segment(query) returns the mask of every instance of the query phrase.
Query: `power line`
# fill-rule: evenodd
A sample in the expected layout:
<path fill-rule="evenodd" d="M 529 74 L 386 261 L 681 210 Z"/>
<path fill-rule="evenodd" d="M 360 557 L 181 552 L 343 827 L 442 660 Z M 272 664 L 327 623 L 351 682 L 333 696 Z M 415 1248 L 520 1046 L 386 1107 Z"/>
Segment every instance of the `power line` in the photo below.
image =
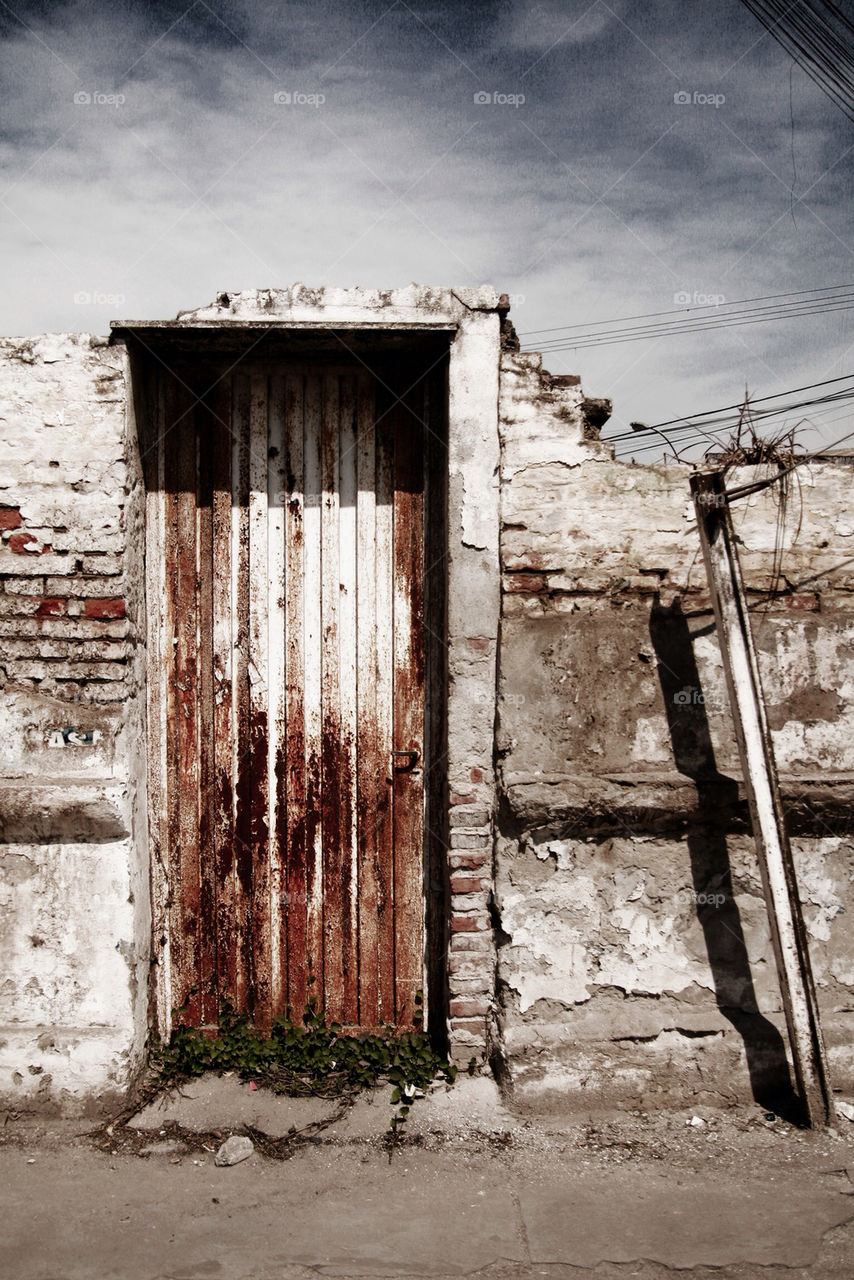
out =
<path fill-rule="evenodd" d="M 854 387 L 821 398 L 788 403 L 777 408 L 754 409 L 753 402 L 748 402 L 748 407 L 754 421 L 768 421 L 790 415 L 804 409 L 812 409 L 846 403 L 854 397 Z M 645 428 L 645 432 L 654 432 L 668 439 L 672 438 L 677 439 L 695 432 L 703 432 L 704 428 L 721 430 L 726 429 L 732 422 L 732 414 L 712 418 L 706 418 L 676 426 L 666 433 L 656 428 Z M 630 439 L 636 439 L 643 433 L 638 430 L 607 438 L 610 444 Z"/>
<path fill-rule="evenodd" d="M 713 446 L 716 450 L 725 451 L 728 442 L 698 429 L 696 434 L 681 437 L 675 441 L 671 436 L 665 436 L 662 432 L 662 437 L 667 443 L 676 458 L 679 459 L 681 453 L 687 450 L 704 444 Z M 621 456 L 629 454 L 634 457 L 653 452 L 662 446 L 657 440 L 653 440 L 635 449 L 624 449 Z M 818 452 L 824 452 L 832 446 L 823 445 Z M 732 430 L 733 423 L 729 423 L 729 429 Z"/>
<path fill-rule="evenodd" d="M 652 432 L 683 424 L 692 424 L 696 418 L 704 423 L 721 414 L 728 414 L 743 407 L 744 401 L 735 404 L 680 417 L 643 427 L 642 432 Z M 854 379 L 854 373 L 805 385 L 749 401 L 751 409 L 766 402 L 836 384 Z M 625 433 L 617 436 L 603 437 L 606 443 L 638 436 L 643 433 L 639 430 Z M 823 398 L 819 400 L 813 399 L 801 402 L 805 405 L 825 402 Z M 854 387 L 850 391 L 854 395 Z"/>
<path fill-rule="evenodd" d="M 800 310 L 789 310 L 767 315 L 739 318 L 733 317 L 701 324 L 670 325 L 641 332 L 629 332 L 613 335 L 601 335 L 596 338 L 534 349 L 546 354 L 555 354 L 562 351 L 573 351 L 608 345 L 618 345 L 629 342 L 669 337 L 678 337 L 698 333 L 808 316 L 829 314 L 854 308 L 854 297 L 834 306 L 823 306 Z"/>
<path fill-rule="evenodd" d="M 697 434 L 681 437 L 674 443 L 672 437 L 663 435 L 663 439 L 667 442 L 672 451 L 677 458 L 684 451 L 702 444 L 710 444 L 720 451 L 726 450 L 727 442 L 698 429 Z M 652 452 L 661 447 L 659 441 L 653 440 L 635 449 L 624 449 L 622 456 L 629 454 L 633 457 Z M 840 441 L 836 441 L 835 445 L 822 445 L 818 452 L 823 453 L 833 447 L 837 447 Z M 734 424 L 730 423 L 730 431 Z M 838 417 L 831 420 L 838 421 Z"/>
<path fill-rule="evenodd" d="M 601 321 L 586 322 L 537 330 L 524 331 L 519 334 L 520 338 L 542 333 L 559 332 L 575 329 L 587 329 L 600 325 L 621 325 L 631 321 L 654 318 L 660 316 L 675 316 L 694 311 L 719 309 L 713 304 L 703 304 L 703 306 L 678 308 Z M 749 304 L 772 301 L 783 298 L 795 298 L 809 294 L 830 294 L 838 290 L 854 290 L 854 282 L 805 290 L 794 291 L 735 300 L 731 304 L 726 304 L 727 308 L 745 306 Z"/>
<path fill-rule="evenodd" d="M 848 117 L 854 119 L 854 27 L 842 11 L 829 0 L 801 0 L 800 4 L 777 0 L 742 0 L 746 7 L 781 46 Z"/>
<path fill-rule="evenodd" d="M 712 432 L 733 431 L 732 411 L 744 409 L 743 402 L 738 405 L 638 429 L 608 437 L 606 442 L 618 445 L 644 437 L 637 447 L 624 449 L 622 453 L 637 456 L 657 450 L 661 439 L 679 459 L 680 452 L 704 443 L 711 445 L 718 449 L 726 449 L 726 441 L 716 437 Z M 766 401 L 777 399 L 784 395 L 798 394 L 798 389 L 748 402 L 752 423 L 767 423 L 803 410 L 828 409 L 854 400 L 854 385 L 837 389 L 823 396 L 788 402 L 780 406 L 768 405 Z M 817 388 L 852 379 L 853 375 L 812 385 Z M 796 427 L 803 421 L 803 414 Z M 659 439 L 650 439 L 654 434 Z M 821 453 L 829 446 L 823 446 Z"/>
<path fill-rule="evenodd" d="M 642 340 L 648 340 L 753 324 L 836 312 L 854 308 L 853 286 L 836 286 L 837 290 L 843 287 L 849 291 L 845 293 L 827 291 L 795 301 L 764 306 L 748 306 L 744 304 L 731 304 L 725 307 L 703 307 L 675 319 L 643 324 L 621 324 L 617 322 L 596 322 L 600 325 L 611 324 L 616 327 L 594 331 L 592 325 L 574 337 L 567 333 L 540 343 L 534 348 L 527 346 L 523 350 L 535 349 L 543 354 Z"/>

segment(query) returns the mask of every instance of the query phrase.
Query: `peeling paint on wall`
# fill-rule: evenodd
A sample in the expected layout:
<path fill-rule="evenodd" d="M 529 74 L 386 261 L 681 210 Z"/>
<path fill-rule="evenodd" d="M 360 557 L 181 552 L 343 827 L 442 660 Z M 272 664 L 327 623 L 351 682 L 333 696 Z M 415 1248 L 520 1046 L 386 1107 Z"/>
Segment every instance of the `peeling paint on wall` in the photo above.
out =
<path fill-rule="evenodd" d="M 780 1088 L 787 1075 L 783 1020 L 764 901 L 752 846 L 728 702 L 688 491 L 688 467 L 638 467 L 614 461 L 605 445 L 584 440 L 580 393 L 568 399 L 557 442 L 551 388 L 536 358 L 505 354 L 502 368 L 502 604 L 497 741 L 503 801 L 494 857 L 500 1051 L 519 1098 L 562 1106 L 733 1098 Z M 852 962 L 844 915 L 854 907 L 850 830 L 854 804 L 854 583 L 847 550 L 850 470 L 816 463 L 802 473 L 803 511 L 785 525 L 783 594 L 753 612 L 764 685 L 794 843 L 835 1084 L 850 1088 L 854 1080 Z M 771 585 L 778 510 L 767 492 L 735 508 L 746 582 L 754 599 Z"/>

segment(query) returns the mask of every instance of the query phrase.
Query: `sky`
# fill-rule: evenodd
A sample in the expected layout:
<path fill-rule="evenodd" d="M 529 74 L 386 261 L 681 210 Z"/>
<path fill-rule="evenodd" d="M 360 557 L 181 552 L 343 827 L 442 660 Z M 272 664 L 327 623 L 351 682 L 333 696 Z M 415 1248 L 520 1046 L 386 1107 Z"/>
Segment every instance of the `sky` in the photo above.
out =
<path fill-rule="evenodd" d="M 0 332 L 107 331 L 111 319 L 161 320 L 211 301 L 218 292 L 306 283 L 389 288 L 412 281 L 449 286 L 490 284 L 511 296 L 511 316 L 527 347 L 542 330 L 660 312 L 713 299 L 721 303 L 854 282 L 851 206 L 854 126 L 764 30 L 740 0 L 499 0 L 477 3 L 418 0 L 288 2 L 189 0 L 0 0 L 0 251 L 3 261 Z M 581 374 L 585 393 L 615 402 L 605 435 L 739 402 L 836 377 L 854 370 L 854 317 L 843 311 L 789 321 L 549 354 L 552 372 Z M 854 430 L 854 415 L 839 405 L 824 418 L 791 418 L 809 448 Z"/>

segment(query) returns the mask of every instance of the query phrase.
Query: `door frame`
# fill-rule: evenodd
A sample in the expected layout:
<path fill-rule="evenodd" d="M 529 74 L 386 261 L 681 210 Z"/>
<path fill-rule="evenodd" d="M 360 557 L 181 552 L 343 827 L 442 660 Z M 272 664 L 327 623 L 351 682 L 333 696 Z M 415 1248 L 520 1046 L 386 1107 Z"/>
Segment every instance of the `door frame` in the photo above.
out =
<path fill-rule="evenodd" d="M 500 612 L 500 492 L 499 373 L 504 300 L 491 289 L 433 290 L 415 286 L 382 294 L 359 289 L 310 291 L 296 285 L 288 290 L 220 296 L 213 307 L 184 314 L 175 322 L 120 322 L 113 326 L 114 338 L 128 343 L 134 404 L 146 482 L 146 593 L 149 603 L 157 599 L 159 547 L 162 543 L 158 479 L 151 466 L 157 428 L 151 401 L 158 365 L 168 365 L 171 353 L 252 343 L 271 332 L 308 350 L 318 342 L 358 353 L 359 343 L 392 352 L 399 341 L 434 341 L 443 334 L 447 342 L 447 466 L 441 478 L 447 497 L 443 525 L 444 594 L 439 675 L 444 696 L 429 695 L 435 745 L 443 743 L 447 766 L 432 786 L 425 847 L 436 851 L 425 857 L 426 963 L 430 1010 L 427 1031 L 460 1062 L 487 1055 L 492 1035 L 495 952 L 489 914 L 495 798 L 494 734 L 497 648 Z M 155 821 L 149 824 L 153 935 L 150 1024 L 164 1037 L 169 1035 L 168 930 L 163 929 L 168 892 Z M 161 665 L 150 610 L 148 628 L 148 813 L 158 812 L 158 783 L 162 773 Z"/>

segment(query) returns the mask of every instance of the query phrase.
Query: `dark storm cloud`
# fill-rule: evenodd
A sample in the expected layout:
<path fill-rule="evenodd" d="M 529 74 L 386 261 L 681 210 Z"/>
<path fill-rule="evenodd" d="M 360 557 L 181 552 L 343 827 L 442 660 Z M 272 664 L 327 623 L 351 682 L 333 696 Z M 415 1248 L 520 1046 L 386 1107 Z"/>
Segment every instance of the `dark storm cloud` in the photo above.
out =
<path fill-rule="evenodd" d="M 289 282 L 395 284 L 414 278 L 445 283 L 492 282 L 514 294 L 516 322 L 521 330 L 664 309 L 685 292 L 738 298 L 854 279 L 850 218 L 851 138 L 847 120 L 769 38 L 738 0 L 702 5 L 666 0 L 632 5 L 626 0 L 507 0 L 503 3 L 226 3 L 222 0 L 120 4 L 92 0 L 15 4 L 0 0 L 0 73 L 5 87 L 0 224 L 6 251 L 28 269 L 8 272 L 2 322 L 5 331 L 104 327 L 110 313 L 162 316 L 206 300 L 218 289 Z M 554 367 L 580 371 L 598 394 L 614 393 L 624 417 L 672 417 L 675 404 L 730 402 L 733 379 L 769 390 L 822 376 L 846 358 L 849 339 L 844 316 L 807 327 L 734 331 L 706 339 L 554 356 Z M 81 291 L 122 299 L 82 312 L 72 299 Z"/>

